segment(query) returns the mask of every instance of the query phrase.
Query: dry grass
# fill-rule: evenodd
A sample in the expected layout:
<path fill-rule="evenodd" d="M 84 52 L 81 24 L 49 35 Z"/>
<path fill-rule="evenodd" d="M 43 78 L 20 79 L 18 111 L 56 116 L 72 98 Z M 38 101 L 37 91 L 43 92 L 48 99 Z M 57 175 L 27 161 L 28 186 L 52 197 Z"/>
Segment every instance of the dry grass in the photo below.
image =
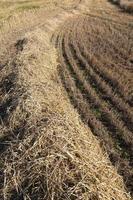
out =
<path fill-rule="evenodd" d="M 130 195 L 126 192 L 122 177 L 118 175 L 117 171 L 110 162 L 107 154 L 103 149 L 100 143 L 87 126 L 84 125 L 77 112 L 72 106 L 65 90 L 60 81 L 58 74 L 57 51 L 51 44 L 50 40 L 55 28 L 67 18 L 70 14 L 68 11 L 77 7 L 77 1 L 52 1 L 45 1 L 47 7 L 36 10 L 26 11 L 12 16 L 8 23 L 2 26 L 2 33 L 0 39 L 0 43 L 3 48 L 0 51 L 0 109 L 1 113 L 0 128 L 1 131 L 0 136 L 0 198 L 6 200 L 24 199 L 25 200 L 43 199 L 52 200 L 72 200 L 76 199 L 89 200 L 127 200 L 131 199 Z M 93 6 L 93 2 L 84 5 Z"/>
<path fill-rule="evenodd" d="M 15 1 L 15 0 L 10 1 L 6 0 L 1 0 L 0 3 L 0 28 L 2 27 L 3 23 L 7 22 L 11 18 L 15 15 L 21 13 L 26 12 L 37 11 L 38 13 L 38 9 L 43 9 L 43 11 L 46 11 L 54 9 L 59 9 L 59 7 L 63 9 L 70 9 L 75 8 L 75 6 L 79 5 L 80 1 L 81 0 L 74 1 L 76 0 L 68 0 L 70 1 L 62 0 L 33 0 L 27 1 L 19 0 Z"/>
<path fill-rule="evenodd" d="M 6 159 L 4 165 L 4 187 L 3 189 L 4 199 L 13 199 L 17 198 L 30 199 L 104 199 L 131 199 L 124 191 L 123 182 L 111 165 L 99 146 L 99 144 L 88 128 L 83 125 L 66 96 L 58 78 L 57 64 L 56 61 L 57 58 L 55 49 L 49 45 L 49 38 L 41 29 L 30 33 L 25 36 L 23 52 L 19 41 L 19 51 L 13 62 L 14 65 L 3 69 L 2 75 L 5 72 L 11 74 L 11 69 L 15 74 L 16 78 L 14 90 L 11 91 L 12 95 L 19 98 L 19 102 L 8 114 L 4 120 L 3 128 L 4 132 L 3 135 L 8 135 L 13 137 L 13 141 L 9 140 L 11 144 L 6 153 Z M 14 66 L 16 67 L 14 72 Z"/>
<path fill-rule="evenodd" d="M 130 60 L 130 55 L 125 53 L 128 51 L 124 51 L 123 46 L 125 48 L 130 42 L 129 49 L 133 41 L 129 42 L 129 32 L 132 31 L 129 27 L 121 26 L 121 35 L 114 24 L 108 24 L 100 19 L 95 19 L 92 17 L 83 17 L 79 16 L 68 21 L 62 26 L 56 41 L 56 44 L 59 50 L 60 56 L 61 68 L 60 72 L 62 81 L 67 91 L 71 101 L 77 109 L 83 120 L 91 129 L 93 133 L 101 139 L 106 147 L 106 149 L 113 164 L 118 166 L 118 171 L 124 178 L 125 183 L 130 191 L 132 192 L 132 177 L 133 173 L 132 166 L 132 156 L 133 146 L 132 125 L 133 121 L 132 108 L 132 80 L 131 63 L 126 61 Z M 123 37 L 125 38 L 124 43 L 121 42 Z M 118 50 L 115 45 L 117 42 Z"/>
<path fill-rule="evenodd" d="M 23 11 L 26 10 L 31 10 L 42 7 L 44 3 L 42 0 L 40 1 L 24 1 L 20 0 L 16 1 L 10 1 L 4 0 L 4 1 L 2 0 L 0 3 L 0 27 L 3 25 L 1 24 L 5 22 L 3 21 L 8 21 L 12 16 L 13 15 L 15 14 L 13 13 L 18 13 Z"/>

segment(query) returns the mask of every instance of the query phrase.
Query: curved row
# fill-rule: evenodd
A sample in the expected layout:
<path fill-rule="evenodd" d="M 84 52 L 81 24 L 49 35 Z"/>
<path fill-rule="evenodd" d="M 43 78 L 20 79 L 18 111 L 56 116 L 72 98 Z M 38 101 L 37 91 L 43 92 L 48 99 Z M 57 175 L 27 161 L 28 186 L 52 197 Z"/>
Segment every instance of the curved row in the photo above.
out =
<path fill-rule="evenodd" d="M 65 23 L 65 25 L 61 27 L 61 29 L 55 37 L 55 46 L 59 49 L 61 68 L 59 72 L 62 82 L 67 91 L 71 101 L 80 114 L 82 119 L 90 127 L 94 134 L 100 138 L 101 144 L 105 146 L 111 160 L 113 164 L 119 164 L 118 170 L 121 175 L 123 175 L 127 187 L 131 190 L 132 186 L 132 180 L 133 172 L 132 168 L 133 164 L 132 162 L 133 158 L 133 139 L 132 130 L 133 119 L 131 103 L 129 99 L 130 95 L 125 94 L 125 86 L 123 81 L 129 77 L 129 84 L 126 89 L 130 93 L 130 85 L 132 81 L 130 78 L 132 72 L 126 68 L 123 68 L 123 74 L 121 76 L 122 69 L 118 69 L 122 65 L 117 66 L 115 62 L 111 61 L 112 67 L 108 69 L 105 62 L 102 63 L 98 50 L 94 49 L 92 50 L 97 52 L 94 56 L 92 52 L 90 52 L 89 43 L 95 46 L 97 41 L 101 36 L 96 36 L 96 32 L 93 36 L 93 33 L 89 24 L 85 24 L 85 19 L 78 17 Z M 122 56 L 124 52 L 121 54 L 117 47 L 115 49 L 113 41 L 110 48 L 114 48 L 113 51 Z M 106 40 L 110 45 L 110 40 Z M 126 169 L 126 172 L 123 167 L 123 165 Z M 111 30 L 107 27 L 108 31 Z M 126 59 L 126 56 L 122 59 Z M 89 30 L 89 34 L 87 30 Z"/>

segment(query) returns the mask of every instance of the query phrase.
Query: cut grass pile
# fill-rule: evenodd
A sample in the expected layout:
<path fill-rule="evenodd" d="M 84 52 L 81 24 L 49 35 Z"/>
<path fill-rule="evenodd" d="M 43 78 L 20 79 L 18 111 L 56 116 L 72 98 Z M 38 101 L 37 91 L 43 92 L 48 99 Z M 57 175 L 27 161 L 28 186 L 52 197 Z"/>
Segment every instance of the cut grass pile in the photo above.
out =
<path fill-rule="evenodd" d="M 132 144 L 128 137 L 132 137 L 130 134 L 130 129 L 131 113 L 128 109 L 131 103 L 130 86 L 131 80 L 129 76 L 132 62 L 132 53 L 130 49 L 132 34 L 129 40 L 128 39 L 129 28 L 119 24 L 112 26 L 113 22 L 108 26 L 104 21 L 102 17 L 96 16 L 90 20 L 90 18 L 81 16 L 74 18 L 73 15 L 80 12 L 80 3 L 82 3 L 81 10 L 85 13 L 89 7 L 93 15 L 95 13 L 99 14 L 101 6 L 105 9 L 109 10 L 106 3 L 113 7 L 111 15 L 116 17 L 113 12 L 117 12 L 119 21 L 119 14 L 109 2 L 102 0 L 81 1 L 69 0 L 44 0 L 37 3 L 42 2 L 43 7 L 40 9 L 28 9 L 16 14 L 16 7 L 11 18 L 3 24 L 0 36 L 0 81 L 0 199 L 5 200 L 69 200 L 130 200 L 131 198 L 127 190 L 123 181 L 123 177 L 118 174 L 120 170 L 118 159 L 126 169 L 127 175 L 130 179 L 130 167 L 128 161 L 130 161 L 129 149 Z M 114 52 L 114 42 L 110 43 L 111 32 L 115 34 L 119 29 L 120 31 L 115 42 L 124 35 L 125 39 L 121 45 L 128 41 L 128 49 L 130 52 L 130 56 L 126 65 L 124 60 L 127 55 L 123 48 L 119 51 L 116 47 Z M 112 84 L 114 79 L 118 79 L 121 87 L 116 87 L 116 91 L 112 91 L 113 85 L 109 85 L 108 82 Z M 13 3 L 19 3 L 19 6 L 28 5 L 32 1 L 23 1 L 10 1 Z M 56 40 L 55 43 L 59 48 L 60 58 L 58 58 L 58 53 L 51 43 L 52 40 Z M 90 50 L 89 45 L 93 54 L 95 50 L 96 55 L 91 59 L 92 63 L 88 64 Z M 115 167 L 111 164 L 109 159 L 111 155 L 116 158 Z M 114 137 L 112 138 L 113 131 L 110 128 L 110 120 L 113 128 L 117 125 L 118 133 L 114 129 Z M 111 69 L 106 71 L 106 57 L 109 62 Z M 123 150 L 124 146 L 123 141 L 129 145 L 125 152 Z M 65 24 L 59 28 L 59 32 L 54 31 L 61 23 Z M 109 76 L 113 72 L 114 78 L 107 76 L 107 71 Z M 127 87 L 123 87 L 128 77 Z M 102 52 L 107 52 L 104 55 L 105 61 L 102 57 Z M 111 47 L 108 52 L 108 42 Z M 125 126 L 125 117 L 127 117 L 127 122 Z M 122 94 L 124 89 L 127 95 Z M 122 76 L 121 65 L 124 72 Z M 108 78 L 105 82 L 103 76 Z M 63 21 L 69 16 L 68 21 Z M 121 61 L 117 68 L 116 66 L 120 60 Z M 117 51 L 116 57 L 113 53 Z M 127 17 L 123 19 L 127 22 Z M 111 63 L 111 59 L 116 61 Z M 105 120 L 107 115 L 108 122 Z M 97 64 L 97 55 L 99 61 Z M 127 136 L 124 135 L 127 130 Z M 113 109 L 112 103 L 115 105 Z M 83 121 L 88 124 L 86 126 Z M 90 128 L 95 132 L 91 132 Z M 93 11 L 98 8 L 96 12 Z M 109 151 L 110 146 L 111 154 Z"/>
<path fill-rule="evenodd" d="M 84 199 L 109 199 L 127 200 L 131 198 L 124 190 L 123 181 L 116 171 L 111 165 L 108 159 L 100 147 L 98 142 L 89 129 L 83 125 L 78 115 L 68 100 L 58 77 L 58 68 L 56 51 L 49 43 L 49 36 L 39 29 L 28 34 L 23 38 L 17 42 L 15 46 L 16 50 L 14 57 L 1 71 L 1 97 L 2 105 L 1 109 L 4 109 L 1 124 L 2 136 L 0 140 L 2 145 L 1 157 L 4 158 L 3 167 L 1 170 L 1 194 L 6 199 L 66 199 L 75 199 L 79 198 Z"/>

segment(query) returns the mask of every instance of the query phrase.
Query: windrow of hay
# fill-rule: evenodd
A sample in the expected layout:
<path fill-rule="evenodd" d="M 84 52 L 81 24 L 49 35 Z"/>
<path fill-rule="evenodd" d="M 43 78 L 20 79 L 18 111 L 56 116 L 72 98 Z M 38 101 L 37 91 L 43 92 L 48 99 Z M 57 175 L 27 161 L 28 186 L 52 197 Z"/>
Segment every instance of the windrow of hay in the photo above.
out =
<path fill-rule="evenodd" d="M 9 75 L 14 73 L 14 79 L 11 78 L 12 86 L 4 96 L 5 100 L 9 96 L 15 97 L 15 101 L 11 101 L 6 112 L 7 116 L 2 120 L 1 127 L 3 134 L 9 138 L 8 149 L 6 149 L 7 142 L 5 145 L 6 150 L 2 154 L 4 158 L 3 172 L 3 187 L 1 187 L 1 199 L 7 200 L 12 199 L 23 199 L 27 200 L 32 199 L 46 199 L 48 200 L 63 199 L 102 200 L 129 200 L 130 196 L 125 192 L 123 181 L 109 161 L 107 156 L 100 147 L 99 143 L 88 128 L 82 123 L 79 116 L 70 103 L 58 77 L 58 67 L 56 50 L 50 45 L 49 36 L 40 28 L 28 33 L 15 45 L 16 51 L 16 55 L 8 65 L 2 69 L 1 74 L 3 74 L 2 81 L 9 79 Z M 18 99 L 16 104 L 16 99 Z"/>

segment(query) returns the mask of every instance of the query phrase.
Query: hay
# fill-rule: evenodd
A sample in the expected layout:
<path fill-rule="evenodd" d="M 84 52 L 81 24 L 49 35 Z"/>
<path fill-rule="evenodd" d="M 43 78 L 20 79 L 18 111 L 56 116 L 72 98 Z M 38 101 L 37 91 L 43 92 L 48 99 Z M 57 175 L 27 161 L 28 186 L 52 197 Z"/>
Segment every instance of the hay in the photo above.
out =
<path fill-rule="evenodd" d="M 58 78 L 57 67 L 57 57 L 55 49 L 50 45 L 48 35 L 39 29 L 24 36 L 28 42 L 24 45 L 23 50 L 18 53 L 15 59 L 16 73 L 17 77 L 16 85 L 20 85 L 23 90 L 23 95 L 19 96 L 19 103 L 9 118 L 10 131 L 13 132 L 15 128 L 23 123 L 23 129 L 21 137 L 18 132 L 18 134 L 11 143 L 10 147 L 6 153 L 6 157 L 4 167 L 4 186 L 3 191 L 5 199 L 18 199 L 16 198 L 30 199 L 106 199 L 110 200 L 115 199 L 131 199 L 124 190 L 123 181 L 116 171 L 111 165 L 106 154 L 102 150 L 99 145 L 99 143 L 88 128 L 84 126 L 75 110 L 73 108 L 69 101 L 63 88 Z M 17 89 L 15 95 L 17 97 L 19 93 L 18 93 Z"/>

